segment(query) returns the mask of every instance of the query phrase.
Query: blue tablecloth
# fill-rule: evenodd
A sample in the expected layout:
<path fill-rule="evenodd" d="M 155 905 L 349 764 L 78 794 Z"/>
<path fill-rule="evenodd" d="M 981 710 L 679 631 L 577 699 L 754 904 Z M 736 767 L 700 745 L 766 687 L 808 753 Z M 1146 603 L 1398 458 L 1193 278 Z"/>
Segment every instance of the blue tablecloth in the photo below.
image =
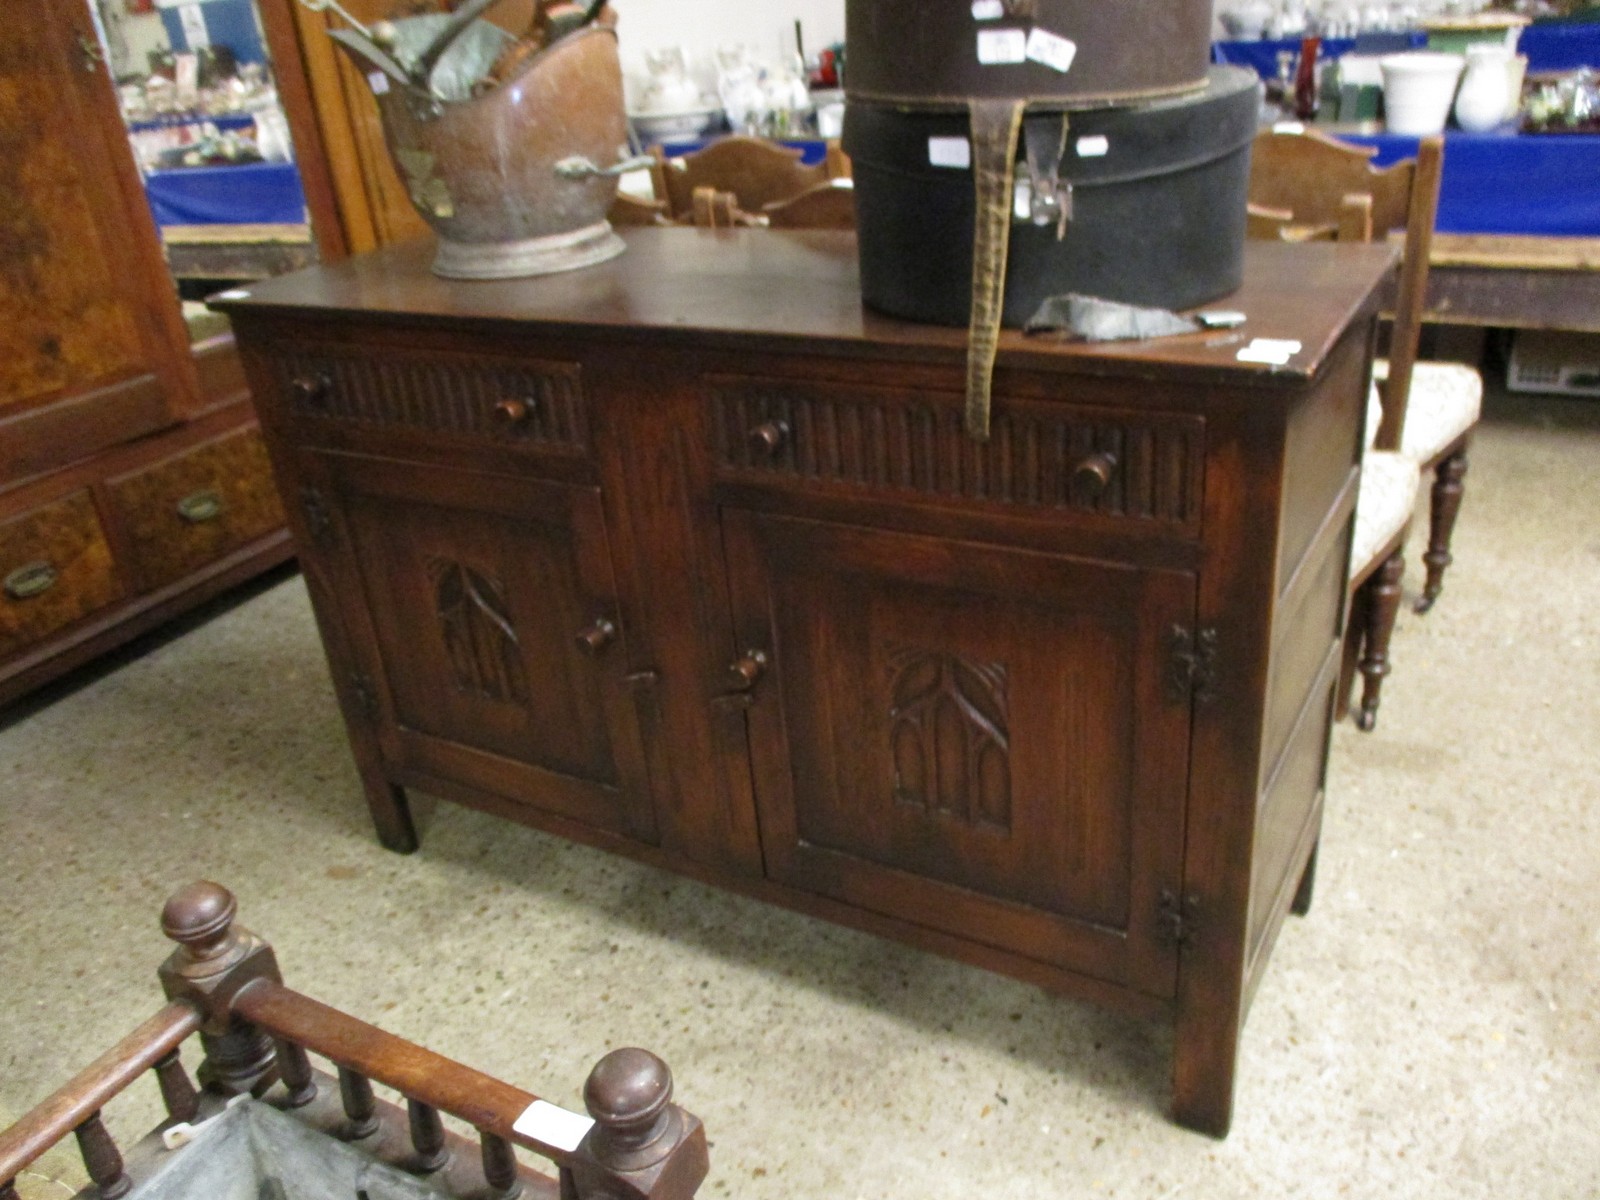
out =
<path fill-rule="evenodd" d="M 145 180 L 147 197 L 158 225 L 241 224 L 308 224 L 305 195 L 294 163 L 260 163 L 219 167 L 202 167 L 153 172 Z"/>
<path fill-rule="evenodd" d="M 1441 232 L 1464 234 L 1514 234 L 1600 238 L 1600 135 L 1572 134 L 1524 135 L 1513 134 L 1474 134 L 1451 130 L 1446 136 L 1443 180 L 1436 228 Z M 1418 139 L 1386 134 L 1361 135 L 1338 133 L 1341 140 L 1377 147 L 1376 164 L 1383 165 L 1417 154 Z"/>
<path fill-rule="evenodd" d="M 1528 72 L 1572 70 L 1584 66 L 1600 68 L 1600 24 L 1552 22 L 1532 25 L 1523 30 L 1518 43 L 1518 52 L 1528 57 Z"/>
<path fill-rule="evenodd" d="M 1600 23 L 1549 22 L 1527 26 L 1520 35 L 1518 51 L 1528 57 L 1528 72 L 1571 70 L 1583 66 L 1600 68 Z M 1299 55 L 1300 38 L 1250 41 L 1219 41 L 1212 45 L 1213 62 L 1253 67 L 1263 79 L 1275 79 L 1277 75 L 1277 54 L 1283 51 Z M 1324 39 L 1319 50 L 1319 57 L 1336 58 L 1351 51 L 1355 44 L 1354 39 Z M 1404 36 L 1414 46 L 1426 45 L 1426 33 L 1416 32 Z"/>

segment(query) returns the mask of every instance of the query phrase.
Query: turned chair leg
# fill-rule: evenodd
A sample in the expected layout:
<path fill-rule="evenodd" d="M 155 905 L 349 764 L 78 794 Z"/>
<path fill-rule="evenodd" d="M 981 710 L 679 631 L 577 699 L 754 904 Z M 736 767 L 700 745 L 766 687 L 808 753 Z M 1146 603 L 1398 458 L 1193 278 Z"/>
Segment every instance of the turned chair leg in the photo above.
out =
<path fill-rule="evenodd" d="M 1363 678 L 1363 689 L 1360 709 L 1356 716 L 1357 728 L 1369 732 L 1375 724 L 1383 678 L 1390 672 L 1388 649 L 1400 606 L 1401 594 L 1400 582 L 1404 569 L 1404 550 L 1397 550 L 1377 570 L 1363 587 L 1369 608 L 1366 621 L 1365 642 L 1359 668 Z"/>
<path fill-rule="evenodd" d="M 1442 590 L 1443 573 L 1453 560 L 1449 549 L 1464 490 L 1463 480 L 1467 470 L 1466 451 L 1462 448 L 1444 458 L 1437 466 L 1431 496 L 1429 545 L 1423 556 L 1427 574 L 1422 593 L 1415 605 L 1415 612 L 1423 613 L 1431 608 Z"/>

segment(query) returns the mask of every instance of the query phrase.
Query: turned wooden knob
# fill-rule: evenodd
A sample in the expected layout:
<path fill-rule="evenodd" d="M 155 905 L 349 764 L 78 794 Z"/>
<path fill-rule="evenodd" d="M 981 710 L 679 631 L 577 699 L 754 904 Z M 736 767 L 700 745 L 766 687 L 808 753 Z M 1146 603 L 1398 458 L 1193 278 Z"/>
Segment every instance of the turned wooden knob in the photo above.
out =
<path fill-rule="evenodd" d="M 303 405 L 319 407 L 324 404 L 332 387 L 332 379 L 326 373 L 317 373 L 296 377 L 290 384 L 291 395 L 296 402 Z"/>
<path fill-rule="evenodd" d="M 771 420 L 758 425 L 750 431 L 749 438 L 750 445 L 756 453 L 769 456 L 774 454 L 784 446 L 788 439 L 791 431 L 788 423 L 782 420 Z"/>
<path fill-rule="evenodd" d="M 602 617 L 595 620 L 592 624 L 577 635 L 576 640 L 580 648 L 591 654 L 597 654 L 613 641 L 617 632 L 616 627 L 610 620 Z"/>
<path fill-rule="evenodd" d="M 751 689 L 763 674 L 768 662 L 766 653 L 757 649 L 751 649 L 729 667 L 731 685 L 737 690 L 743 691 Z"/>
<path fill-rule="evenodd" d="M 1091 496 L 1097 496 L 1108 486 L 1114 474 L 1117 464 L 1117 456 L 1108 452 L 1099 452 L 1083 458 L 1073 468 L 1072 479 Z"/>
<path fill-rule="evenodd" d="M 671 1072 L 665 1063 L 653 1053 L 639 1048 L 624 1048 L 610 1052 L 595 1065 L 584 1086 L 585 1106 L 603 1133 L 602 1142 L 608 1158 L 634 1156 L 662 1137 L 670 1124 L 668 1107 L 673 1088 Z"/>
<path fill-rule="evenodd" d="M 496 419 L 503 427 L 510 428 L 524 423 L 530 416 L 534 407 L 532 402 L 526 399 L 508 398 L 500 401 L 495 405 L 494 412 Z"/>
<path fill-rule="evenodd" d="M 202 961 L 220 955 L 229 944 L 233 921 L 237 910 L 236 900 L 228 889 L 210 881 L 199 881 L 186 886 L 169 898 L 161 913 L 161 929 L 166 936 L 186 948 L 191 958 Z"/>

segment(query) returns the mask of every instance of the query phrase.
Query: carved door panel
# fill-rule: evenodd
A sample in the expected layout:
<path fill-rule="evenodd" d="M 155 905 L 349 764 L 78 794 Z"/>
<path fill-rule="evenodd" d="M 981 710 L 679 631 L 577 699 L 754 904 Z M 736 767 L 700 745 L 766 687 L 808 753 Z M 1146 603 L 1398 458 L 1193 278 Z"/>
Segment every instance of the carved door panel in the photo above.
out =
<path fill-rule="evenodd" d="M 654 843 L 658 839 L 648 796 L 638 726 L 629 702 L 614 582 L 597 489 L 335 454 L 314 456 L 308 476 L 330 499 L 322 539 L 329 547 L 344 623 L 368 646 L 355 657 L 368 660 L 380 743 L 397 780 L 428 790 L 430 782 L 455 779 L 557 815 Z"/>
<path fill-rule="evenodd" d="M 1165 662 L 1169 628 L 1193 620 L 1194 576 L 730 510 L 724 520 L 740 651 L 763 651 L 767 670 L 751 690 L 750 734 L 766 870 L 775 879 L 887 915 L 1163 996 L 1174 992 L 1176 953 L 1162 937 L 1162 892 L 1179 888 L 1186 793 L 1190 700 L 1167 692 Z"/>

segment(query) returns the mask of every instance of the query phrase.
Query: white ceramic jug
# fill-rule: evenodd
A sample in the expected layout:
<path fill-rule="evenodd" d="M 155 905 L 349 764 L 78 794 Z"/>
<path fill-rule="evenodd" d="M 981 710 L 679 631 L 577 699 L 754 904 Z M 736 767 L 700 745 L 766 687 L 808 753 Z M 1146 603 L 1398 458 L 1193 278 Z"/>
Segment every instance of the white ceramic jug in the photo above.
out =
<path fill-rule="evenodd" d="M 1474 132 L 1483 132 L 1494 128 L 1511 114 L 1513 103 L 1510 68 L 1512 53 L 1505 45 L 1480 44 L 1467 47 L 1465 72 L 1462 77 L 1454 108 L 1455 121 L 1462 129 Z"/>

